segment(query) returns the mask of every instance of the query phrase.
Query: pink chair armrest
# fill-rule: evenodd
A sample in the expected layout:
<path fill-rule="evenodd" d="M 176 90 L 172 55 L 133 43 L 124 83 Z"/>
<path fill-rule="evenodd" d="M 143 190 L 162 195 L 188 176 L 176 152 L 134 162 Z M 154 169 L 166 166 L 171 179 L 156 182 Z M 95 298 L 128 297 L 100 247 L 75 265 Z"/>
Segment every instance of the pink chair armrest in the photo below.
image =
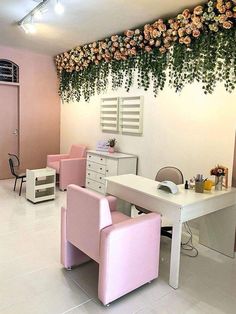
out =
<path fill-rule="evenodd" d="M 53 155 L 47 155 L 47 163 L 49 162 L 53 162 L 58 161 L 62 159 L 68 158 L 69 156 L 69 154 L 57 154 Z"/>
<path fill-rule="evenodd" d="M 125 294 L 150 281 L 158 277 L 159 256 L 160 238 L 160 230 L 161 222 L 160 215 L 156 213 L 150 213 L 152 214 L 145 215 L 132 219 L 130 219 L 103 229 L 101 232 L 100 257 L 99 285 L 98 292 L 99 298 L 105 305 Z"/>
<path fill-rule="evenodd" d="M 110 210 L 111 211 L 116 211 L 117 205 L 117 198 L 113 196 L 106 196 L 107 199 L 109 204 Z"/>
<path fill-rule="evenodd" d="M 65 190 L 69 184 L 75 184 L 81 186 L 85 186 L 86 168 L 86 158 L 74 158 L 72 159 L 64 159 L 60 160 L 60 186 L 59 186 L 61 190 Z"/>

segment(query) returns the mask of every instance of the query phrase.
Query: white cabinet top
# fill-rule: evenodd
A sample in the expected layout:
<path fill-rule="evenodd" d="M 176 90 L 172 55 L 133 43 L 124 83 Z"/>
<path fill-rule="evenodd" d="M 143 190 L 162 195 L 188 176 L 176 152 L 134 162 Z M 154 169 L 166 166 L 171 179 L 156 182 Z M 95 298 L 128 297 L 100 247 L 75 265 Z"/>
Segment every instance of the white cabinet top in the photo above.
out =
<path fill-rule="evenodd" d="M 95 154 L 100 156 L 104 156 L 104 157 L 117 159 L 126 158 L 137 158 L 137 156 L 131 154 L 127 154 L 116 152 L 112 153 L 100 151 L 92 150 L 87 150 L 87 153 Z"/>
<path fill-rule="evenodd" d="M 47 167 L 46 168 L 36 169 L 28 169 L 26 170 L 34 174 L 36 176 L 34 177 L 46 176 L 55 175 L 55 170 L 51 168 Z"/>

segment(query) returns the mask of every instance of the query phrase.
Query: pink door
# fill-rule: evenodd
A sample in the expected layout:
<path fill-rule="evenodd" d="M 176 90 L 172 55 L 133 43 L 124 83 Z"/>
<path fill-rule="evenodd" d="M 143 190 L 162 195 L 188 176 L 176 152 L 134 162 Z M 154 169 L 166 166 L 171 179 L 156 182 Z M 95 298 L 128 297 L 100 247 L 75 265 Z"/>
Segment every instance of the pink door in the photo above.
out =
<path fill-rule="evenodd" d="M 8 153 L 12 153 L 18 155 L 18 91 L 19 87 L 18 86 L 3 84 L 0 83 L 0 179 L 3 179 L 12 177 L 9 169 L 8 160 Z"/>

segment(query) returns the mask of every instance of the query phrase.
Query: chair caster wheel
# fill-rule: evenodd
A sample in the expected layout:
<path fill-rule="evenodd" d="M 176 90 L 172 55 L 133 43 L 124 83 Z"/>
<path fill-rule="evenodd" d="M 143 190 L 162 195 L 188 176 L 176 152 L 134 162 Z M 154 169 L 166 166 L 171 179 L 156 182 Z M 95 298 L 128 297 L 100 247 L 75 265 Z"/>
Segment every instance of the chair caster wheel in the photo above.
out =
<path fill-rule="evenodd" d="M 71 271 L 72 269 L 72 267 L 67 267 L 67 269 L 66 267 L 67 271 Z"/>
<path fill-rule="evenodd" d="M 107 305 L 106 303 L 106 307 L 109 307 L 110 306 L 109 302 Z"/>

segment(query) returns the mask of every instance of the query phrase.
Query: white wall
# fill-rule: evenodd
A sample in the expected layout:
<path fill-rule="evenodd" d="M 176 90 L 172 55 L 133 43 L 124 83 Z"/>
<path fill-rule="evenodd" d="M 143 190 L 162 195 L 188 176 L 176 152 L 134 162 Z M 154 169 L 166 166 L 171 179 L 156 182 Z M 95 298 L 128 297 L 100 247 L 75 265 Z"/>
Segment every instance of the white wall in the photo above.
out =
<path fill-rule="evenodd" d="M 118 140 L 118 146 L 119 151 L 136 154 L 139 158 L 138 174 L 154 179 L 155 174 L 161 166 L 172 165 L 179 167 L 183 172 L 186 180 L 198 173 L 202 173 L 209 178 L 209 170 L 218 163 L 229 167 L 231 176 L 233 160 L 234 140 L 236 125 L 236 92 L 229 94 L 225 92 L 223 86 L 218 86 L 213 95 L 204 95 L 201 88 L 197 83 L 185 88 L 180 95 L 167 87 L 155 98 L 150 90 L 145 92 L 134 86 L 128 94 L 133 95 L 144 95 L 144 118 L 143 133 L 142 137 L 126 135 L 102 133 L 99 126 L 100 106 L 100 98 L 106 96 L 123 96 L 127 94 L 123 88 L 113 92 L 109 89 L 106 94 L 93 97 L 88 104 L 84 100 L 77 103 L 62 104 L 61 111 L 61 152 L 67 152 L 72 143 L 84 143 L 91 149 L 95 149 L 96 140 L 114 137 Z"/>

